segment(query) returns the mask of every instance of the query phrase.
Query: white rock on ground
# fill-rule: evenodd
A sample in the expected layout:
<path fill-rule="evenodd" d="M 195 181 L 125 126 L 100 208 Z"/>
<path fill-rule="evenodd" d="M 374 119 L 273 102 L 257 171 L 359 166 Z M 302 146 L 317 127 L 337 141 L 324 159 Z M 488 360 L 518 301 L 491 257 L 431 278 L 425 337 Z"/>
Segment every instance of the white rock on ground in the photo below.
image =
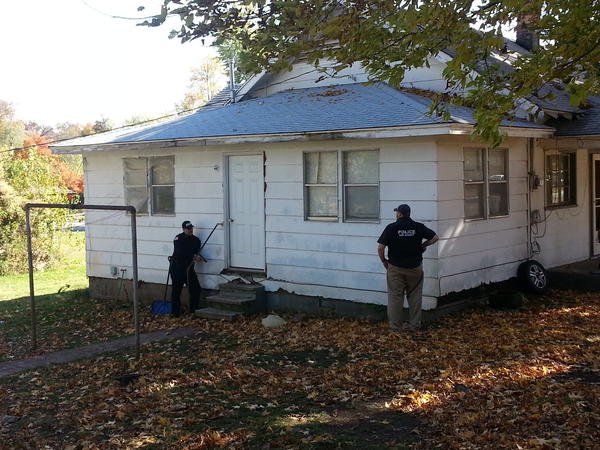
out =
<path fill-rule="evenodd" d="M 279 316 L 275 314 L 271 314 L 266 317 L 261 322 L 264 327 L 271 328 L 275 328 L 283 325 L 287 323 L 284 319 Z"/>

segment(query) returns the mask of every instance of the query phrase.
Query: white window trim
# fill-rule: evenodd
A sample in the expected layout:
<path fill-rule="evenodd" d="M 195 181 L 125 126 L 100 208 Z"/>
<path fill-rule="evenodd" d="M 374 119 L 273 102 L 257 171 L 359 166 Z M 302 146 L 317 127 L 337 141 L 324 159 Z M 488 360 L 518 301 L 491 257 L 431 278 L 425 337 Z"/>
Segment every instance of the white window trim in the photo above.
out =
<path fill-rule="evenodd" d="M 136 212 L 136 215 L 141 216 L 157 216 L 172 217 L 176 215 L 176 212 L 170 213 L 153 213 L 153 203 L 152 199 L 154 187 L 173 187 L 173 200 L 175 205 L 175 189 L 176 191 L 175 175 L 173 178 L 173 184 L 152 184 L 150 165 L 150 160 L 155 159 L 171 159 L 173 166 L 173 171 L 175 168 L 175 159 L 174 155 L 166 155 L 164 156 L 151 156 L 127 157 L 122 159 L 124 171 L 123 176 L 123 180 L 124 200 L 127 201 L 127 188 L 146 188 L 147 194 L 147 212 L 143 213 Z M 145 160 L 146 166 L 146 185 L 127 185 L 125 181 L 125 160 L 141 159 Z"/>
<path fill-rule="evenodd" d="M 302 152 L 302 162 L 304 221 L 348 223 L 381 223 L 381 196 L 380 167 L 379 158 L 380 150 L 371 148 L 361 148 L 359 149 L 335 150 L 326 150 L 322 149 L 314 150 L 307 150 Z M 378 174 L 378 182 L 366 184 L 346 184 L 344 178 L 344 153 L 357 152 L 359 151 L 372 151 L 377 152 L 378 158 L 377 170 Z M 346 216 L 346 195 L 345 191 L 347 186 L 366 186 L 377 187 L 378 191 L 377 214 L 377 219 L 348 219 Z M 305 153 L 317 153 L 336 152 L 336 184 L 310 184 L 306 183 Z M 337 217 L 309 216 L 307 188 L 313 186 L 321 186 L 336 187 L 338 200 Z"/>
<path fill-rule="evenodd" d="M 342 179 L 340 185 L 341 183 L 342 212 L 343 222 L 350 223 L 380 223 L 381 208 L 380 207 L 380 174 L 379 151 L 378 149 L 360 149 L 358 150 L 347 150 L 341 151 L 341 156 L 340 167 Z M 346 183 L 344 168 L 344 153 L 358 152 L 360 151 L 372 151 L 377 153 L 377 183 Z M 376 218 L 368 219 L 363 219 L 347 218 L 346 202 L 347 204 L 346 195 L 346 187 L 362 187 L 360 186 L 369 187 L 377 187 L 378 191 L 377 211 Z"/>
<path fill-rule="evenodd" d="M 578 207 L 577 183 L 577 152 L 564 150 L 565 151 L 550 151 L 544 153 L 544 201 L 545 209 L 551 210 L 555 209 Z M 575 188 L 573 198 L 570 202 L 558 203 L 548 203 L 548 189 L 551 189 L 551 183 L 546 180 L 548 168 L 547 161 L 549 156 L 560 156 L 562 155 L 569 155 L 569 170 L 568 170 L 570 179 L 571 177 L 571 157 L 573 157 L 575 163 L 574 172 L 574 179 L 569 181 L 569 190 L 572 191 L 571 187 Z"/>
<path fill-rule="evenodd" d="M 309 221 L 334 222 L 339 222 L 339 201 L 337 203 L 336 217 L 324 216 L 309 216 L 309 197 L 308 192 L 310 187 L 335 187 L 338 192 L 339 180 L 339 152 L 335 150 L 315 150 L 313 151 L 304 151 L 302 154 L 302 166 L 303 188 L 304 221 Z M 306 162 L 305 155 L 309 153 L 327 153 L 325 152 L 336 153 L 336 181 L 334 184 L 328 183 L 306 183 Z M 338 200 L 339 198 L 339 191 L 337 194 Z"/>
<path fill-rule="evenodd" d="M 486 147 L 467 146 L 463 148 L 463 186 L 468 185 L 478 185 L 483 184 L 483 205 L 484 217 L 479 217 L 471 218 L 463 217 L 465 222 L 484 221 L 491 219 L 505 218 L 510 216 L 510 193 L 509 154 L 509 148 L 502 147 L 498 148 L 504 150 L 506 155 L 505 162 L 506 179 L 503 181 L 489 181 L 489 154 L 490 148 Z M 464 149 L 475 149 L 483 151 L 483 181 L 466 181 L 464 178 Z M 489 184 L 506 184 L 507 194 L 507 214 L 494 216 L 490 215 L 489 206 Z M 464 208 L 465 196 L 463 187 L 463 213 L 464 215 Z"/>

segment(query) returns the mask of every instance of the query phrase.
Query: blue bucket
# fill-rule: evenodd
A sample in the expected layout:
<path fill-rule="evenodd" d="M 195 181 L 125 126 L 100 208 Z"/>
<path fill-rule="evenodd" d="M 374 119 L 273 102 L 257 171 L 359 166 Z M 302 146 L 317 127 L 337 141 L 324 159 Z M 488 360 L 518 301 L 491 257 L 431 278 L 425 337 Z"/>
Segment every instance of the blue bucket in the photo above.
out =
<path fill-rule="evenodd" d="M 152 303 L 151 312 L 153 314 L 171 314 L 172 310 L 172 306 L 170 301 L 155 301 Z"/>

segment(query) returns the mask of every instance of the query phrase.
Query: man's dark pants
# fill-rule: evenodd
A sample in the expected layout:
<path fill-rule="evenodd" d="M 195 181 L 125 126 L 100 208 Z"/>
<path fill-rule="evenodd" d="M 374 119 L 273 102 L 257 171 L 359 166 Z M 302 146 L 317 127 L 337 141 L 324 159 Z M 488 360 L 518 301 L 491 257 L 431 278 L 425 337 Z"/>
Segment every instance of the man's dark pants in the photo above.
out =
<path fill-rule="evenodd" d="M 201 291 L 201 287 L 197 277 L 193 263 L 188 265 L 174 262 L 171 268 L 172 284 L 172 293 L 171 297 L 172 315 L 178 317 L 181 313 L 181 293 L 184 285 L 187 285 L 189 290 L 190 308 L 190 313 L 193 313 L 198 308 Z"/>

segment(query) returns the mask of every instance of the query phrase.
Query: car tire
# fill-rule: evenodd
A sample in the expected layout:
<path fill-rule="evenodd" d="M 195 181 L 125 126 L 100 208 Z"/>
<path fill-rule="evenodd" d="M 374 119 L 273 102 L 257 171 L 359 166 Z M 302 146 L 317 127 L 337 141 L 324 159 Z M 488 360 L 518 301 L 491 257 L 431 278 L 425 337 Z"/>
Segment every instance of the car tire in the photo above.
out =
<path fill-rule="evenodd" d="M 548 275 L 544 267 L 538 262 L 534 260 L 530 260 L 523 263 L 519 266 L 517 276 L 523 287 L 523 288 L 532 293 L 537 294 L 543 294 L 549 289 L 549 280 Z"/>

